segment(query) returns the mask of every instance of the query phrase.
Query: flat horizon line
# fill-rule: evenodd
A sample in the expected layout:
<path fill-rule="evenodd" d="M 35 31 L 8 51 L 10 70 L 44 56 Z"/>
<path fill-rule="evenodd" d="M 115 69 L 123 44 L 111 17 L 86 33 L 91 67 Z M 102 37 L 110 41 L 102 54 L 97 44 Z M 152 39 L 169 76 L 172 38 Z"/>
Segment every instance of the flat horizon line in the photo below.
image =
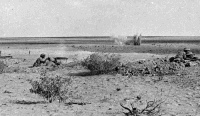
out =
<path fill-rule="evenodd" d="M 1 38 L 56 38 L 54 37 L 59 38 L 75 38 L 79 37 L 77 38 L 86 37 L 97 37 L 95 38 L 100 37 L 113 37 L 111 36 L 51 36 L 41 37 L 37 36 L 33 37 L 32 36 L 28 37 L 30 36 L 24 37 L 26 36 L 21 37 L 19 36 L 17 37 L 0 37 Z M 142 34 L 142 37 L 200 37 L 200 35 L 198 36 L 143 36 Z M 122 37 L 126 35 L 118 35 L 115 37 L 119 36 L 123 36 Z M 133 37 L 129 35 L 129 36 L 126 37 Z"/>
<path fill-rule="evenodd" d="M 1 38 L 108 38 L 113 36 L 53 36 L 39 37 L 38 36 L 34 37 L 30 37 L 26 36 L 28 37 L 0 37 Z M 141 36 L 144 37 L 200 37 L 200 36 Z M 125 36 L 128 37 L 132 37 L 135 35 L 131 36 Z"/>

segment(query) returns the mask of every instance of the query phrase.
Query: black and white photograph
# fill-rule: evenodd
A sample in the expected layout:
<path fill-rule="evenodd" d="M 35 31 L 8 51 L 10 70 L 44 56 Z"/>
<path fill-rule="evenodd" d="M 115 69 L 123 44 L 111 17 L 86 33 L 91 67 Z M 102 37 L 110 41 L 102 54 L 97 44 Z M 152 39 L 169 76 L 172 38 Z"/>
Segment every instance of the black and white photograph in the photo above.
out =
<path fill-rule="evenodd" d="M 200 0 L 0 0 L 0 116 L 200 116 Z"/>

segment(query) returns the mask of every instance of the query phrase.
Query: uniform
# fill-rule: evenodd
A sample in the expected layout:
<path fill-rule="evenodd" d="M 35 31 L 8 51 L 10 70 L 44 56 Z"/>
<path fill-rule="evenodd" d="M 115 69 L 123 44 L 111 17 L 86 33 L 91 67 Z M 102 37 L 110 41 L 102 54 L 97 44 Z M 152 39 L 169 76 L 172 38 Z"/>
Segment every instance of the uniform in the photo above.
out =
<path fill-rule="evenodd" d="M 199 58 L 194 56 L 196 55 L 191 52 L 188 52 L 186 55 L 186 59 L 191 61 L 195 61 L 199 60 Z"/>
<path fill-rule="evenodd" d="M 176 55 L 175 57 L 171 57 L 169 60 L 170 62 L 174 62 L 172 61 L 177 62 L 186 62 L 184 61 L 188 59 L 187 58 L 186 54 L 190 52 L 190 49 L 188 48 L 184 48 L 184 50 L 183 51 L 179 51 Z"/>
<path fill-rule="evenodd" d="M 174 62 L 186 62 L 184 61 L 186 57 L 186 56 L 185 52 L 181 52 L 183 51 L 180 52 L 179 51 L 173 59 Z M 172 60 L 172 59 L 173 58 L 169 59 Z"/>
<path fill-rule="evenodd" d="M 177 53 L 175 57 L 175 59 L 177 58 L 181 58 L 179 59 L 184 60 L 186 57 L 186 53 L 181 51 Z"/>
<path fill-rule="evenodd" d="M 45 56 L 45 54 L 41 54 L 39 58 L 37 59 L 33 65 L 33 67 L 37 67 L 42 65 L 43 63 L 45 66 L 46 61 Z"/>
<path fill-rule="evenodd" d="M 51 58 L 49 56 L 46 60 L 46 65 L 49 66 L 54 66 L 59 65 L 59 64 L 55 58 Z"/>

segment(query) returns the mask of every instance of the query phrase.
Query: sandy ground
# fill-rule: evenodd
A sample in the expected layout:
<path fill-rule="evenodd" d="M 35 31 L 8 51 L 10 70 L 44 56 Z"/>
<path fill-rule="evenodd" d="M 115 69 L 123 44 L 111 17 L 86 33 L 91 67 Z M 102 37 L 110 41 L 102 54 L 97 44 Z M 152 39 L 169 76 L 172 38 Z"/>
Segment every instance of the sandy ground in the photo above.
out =
<path fill-rule="evenodd" d="M 48 58 L 48 56 L 53 57 L 58 57 L 56 56 L 65 57 L 69 58 L 67 62 L 71 62 L 76 59 L 79 60 L 81 60 L 85 58 L 91 54 L 99 51 L 91 51 L 80 48 L 76 48 L 71 46 L 73 45 L 65 45 L 61 44 L 51 45 L 53 44 L 47 45 L 17 45 L 19 44 L 13 45 L 11 45 L 7 44 L 9 45 L 4 45 L 0 46 L 1 55 L 4 56 L 10 55 L 17 59 L 26 59 L 29 61 L 29 65 L 33 64 L 35 60 L 39 57 L 40 54 L 45 53 Z M 124 52 L 120 53 L 115 53 L 121 55 L 123 61 L 132 61 L 142 59 L 160 57 L 165 57 L 170 55 L 158 55 L 151 53 L 136 53 L 133 51 L 128 53 Z M 84 47 L 88 46 L 89 47 L 91 45 L 81 45 Z M 104 52 L 107 53 L 111 53 L 109 52 Z M 118 51 L 117 48 L 116 51 Z M 103 45 L 102 48 L 104 47 Z M 93 49 L 95 48 L 90 48 Z M 126 50 L 129 51 L 131 50 Z M 109 46 L 108 47 L 109 49 Z"/>
<path fill-rule="evenodd" d="M 39 77 L 39 73 L 27 72 L 15 72 L 11 73 L 6 73 L 0 74 L 0 116 L 29 116 L 27 115 L 36 116 L 124 116 L 123 112 L 127 112 L 119 104 L 121 103 L 128 107 L 131 102 L 136 102 L 136 98 L 140 96 L 142 100 L 141 104 L 145 105 L 147 100 L 161 99 L 165 101 L 162 105 L 163 112 L 162 116 L 200 116 L 200 100 L 199 102 L 200 94 L 198 88 L 194 90 L 179 88 L 175 85 L 171 84 L 167 82 L 168 77 L 157 83 L 153 82 L 156 77 L 134 77 L 128 78 L 124 76 L 118 75 L 107 75 L 85 76 L 71 76 L 72 80 L 72 84 L 69 88 L 71 93 L 69 99 L 64 103 L 60 103 L 60 104 L 56 101 L 52 103 L 47 103 L 47 101 L 41 97 L 37 95 L 30 92 L 31 84 L 26 80 L 34 79 Z M 51 56 L 61 56 L 70 57 L 68 62 L 73 61 L 74 58 L 81 59 L 88 56 L 91 52 L 81 49 L 85 51 L 71 47 L 67 47 L 62 45 L 56 46 L 40 46 L 42 45 L 34 46 L 29 46 L 25 45 L 23 46 L 1 46 L 2 55 L 11 55 L 17 59 L 26 59 L 25 61 L 21 61 L 17 63 L 13 63 L 12 66 L 26 67 L 32 64 L 37 57 L 38 57 L 40 53 L 45 53 Z M 159 55 L 147 53 L 132 53 L 120 53 L 123 61 L 131 61 L 141 59 L 150 59 L 158 57 L 166 57 L 166 55 Z M 82 69 L 66 68 L 51 72 L 51 73 L 55 75 L 60 75 L 64 77 L 69 77 L 69 73 L 77 73 L 82 71 Z M 69 105 L 68 102 L 83 102 L 87 104 L 81 105 L 73 104 Z M 28 52 L 31 51 L 31 54 Z"/>

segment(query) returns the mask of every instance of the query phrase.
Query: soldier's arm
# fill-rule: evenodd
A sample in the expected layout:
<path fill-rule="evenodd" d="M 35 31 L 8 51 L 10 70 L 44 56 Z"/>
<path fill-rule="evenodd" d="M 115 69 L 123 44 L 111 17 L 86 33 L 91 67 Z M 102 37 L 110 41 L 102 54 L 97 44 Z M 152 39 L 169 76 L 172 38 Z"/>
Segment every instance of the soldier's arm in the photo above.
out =
<path fill-rule="evenodd" d="M 40 65 L 40 58 L 38 58 L 33 65 L 33 67 L 36 67 Z"/>
<path fill-rule="evenodd" d="M 186 60 L 187 58 L 185 53 L 183 53 L 183 59 Z"/>

